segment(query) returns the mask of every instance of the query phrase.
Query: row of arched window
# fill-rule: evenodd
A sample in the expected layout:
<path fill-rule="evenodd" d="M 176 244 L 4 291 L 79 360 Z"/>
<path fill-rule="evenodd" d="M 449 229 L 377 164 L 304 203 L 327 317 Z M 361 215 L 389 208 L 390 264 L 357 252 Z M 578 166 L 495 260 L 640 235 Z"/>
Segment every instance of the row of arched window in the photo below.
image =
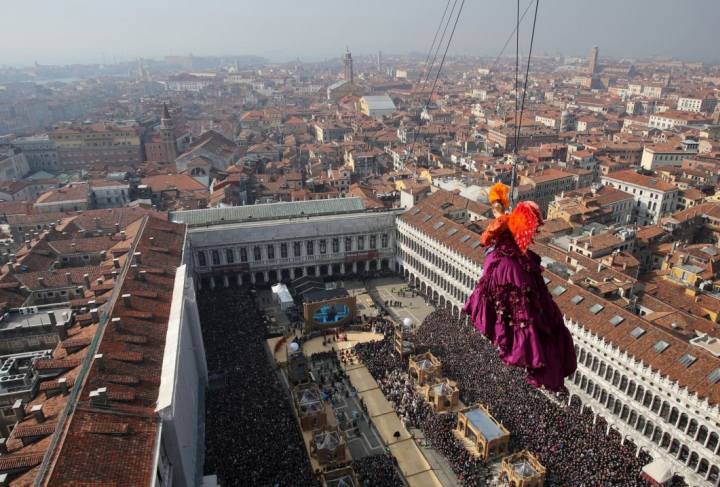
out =
<path fill-rule="evenodd" d="M 455 281 L 467 289 L 472 289 L 478 276 L 473 277 L 467 269 L 461 267 L 438 254 L 427 246 L 422 245 L 414 239 L 403 233 L 399 233 L 398 237 L 399 243 L 399 252 L 402 259 L 406 258 L 407 254 L 402 247 L 403 245 L 426 261 L 429 265 L 446 273 Z M 456 299 L 461 299 L 465 297 L 462 296 Z"/>
<path fill-rule="evenodd" d="M 198 266 L 203 267 L 210 265 L 214 266 L 238 263 L 257 262 L 265 260 L 273 261 L 278 258 L 285 259 L 291 257 L 298 258 L 304 256 L 335 254 L 341 253 L 341 247 L 344 252 L 375 250 L 379 248 L 384 249 L 388 248 L 391 239 L 387 232 L 380 235 L 375 234 L 340 237 L 336 237 L 328 239 L 306 240 L 300 241 L 263 244 L 237 248 L 229 247 L 222 249 L 200 250 L 196 252 Z"/>
<path fill-rule="evenodd" d="M 720 449 L 720 438 L 716 431 L 711 431 L 708 426 L 700 423 L 659 395 L 648 389 L 588 351 L 576 344 L 576 351 L 579 363 L 594 374 L 583 374 L 579 368 L 572 378 L 572 382 L 614 415 L 651 441 L 659 446 L 702 475 L 712 473 L 710 463 L 691 448 L 705 447 L 717 455 Z M 617 389 L 615 394 L 608 392 L 603 384 L 593 381 L 593 377 L 603 379 Z M 682 438 L 677 438 L 678 430 L 694 439 L 691 444 L 684 444 Z M 713 466 L 715 470 L 715 479 L 717 479 L 717 466 Z M 641 406 L 652 413 L 642 412 Z"/>

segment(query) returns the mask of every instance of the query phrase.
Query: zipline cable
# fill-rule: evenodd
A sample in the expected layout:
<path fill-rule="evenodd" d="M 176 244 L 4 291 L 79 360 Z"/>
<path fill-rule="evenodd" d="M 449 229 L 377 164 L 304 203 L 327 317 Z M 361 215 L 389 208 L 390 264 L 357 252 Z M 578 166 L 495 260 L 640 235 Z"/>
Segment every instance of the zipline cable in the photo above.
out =
<path fill-rule="evenodd" d="M 531 35 L 529 51 L 527 59 L 525 78 L 524 82 L 522 99 L 519 113 L 520 117 L 519 121 L 516 125 L 515 137 L 513 151 L 514 156 L 517 155 L 519 140 L 522 124 L 522 118 L 526 96 L 530 65 L 532 54 L 537 17 L 539 5 L 539 0 L 535 0 L 535 9 Z M 511 183 L 510 194 L 511 206 L 514 206 L 515 200 L 515 196 L 514 192 L 517 174 L 517 157 L 513 157 L 512 160 Z M 516 54 L 516 60 L 517 60 L 519 52 L 519 45 Z"/>
<path fill-rule="evenodd" d="M 423 72 L 422 71 L 418 80 L 418 85 L 422 79 L 428 71 L 428 64 L 432 53 L 436 43 L 437 37 L 444 22 L 447 11 L 451 0 L 447 0 L 446 6 L 445 8 L 439 24 L 435 32 L 435 34 L 426 58 L 424 65 Z"/>
<path fill-rule="evenodd" d="M 445 49 L 439 66 L 427 101 L 425 107 L 429 106 L 430 103 L 443 67 L 444 67 L 445 60 L 457 26 L 461 14 L 464 6 L 465 0 L 462 0 L 455 19 L 451 33 L 445 46 Z M 412 154 L 414 150 L 415 143 L 417 139 L 417 131 L 416 129 L 410 152 Z"/>

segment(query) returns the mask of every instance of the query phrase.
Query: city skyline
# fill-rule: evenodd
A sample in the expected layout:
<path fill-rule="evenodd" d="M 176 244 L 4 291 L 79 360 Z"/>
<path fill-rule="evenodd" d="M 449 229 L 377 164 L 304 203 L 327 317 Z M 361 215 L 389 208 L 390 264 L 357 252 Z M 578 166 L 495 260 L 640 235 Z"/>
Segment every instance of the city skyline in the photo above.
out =
<path fill-rule="evenodd" d="M 30 5 L 17 5 L 7 13 L 6 24 L 0 36 L 0 45 L 12 47 L 0 50 L 0 65 L 29 66 L 36 62 L 43 64 L 106 63 L 129 61 L 139 57 L 158 58 L 167 55 L 258 55 L 274 62 L 294 60 L 315 61 L 340 57 L 342 46 L 349 45 L 358 56 L 373 54 L 380 50 L 389 54 L 426 53 L 446 4 L 442 1 L 413 4 L 404 0 L 385 5 L 376 0 L 365 3 L 362 11 L 325 0 L 315 3 L 312 8 L 284 0 L 278 0 L 250 7 L 247 2 L 236 4 L 215 0 L 200 12 L 188 1 L 156 2 L 142 6 L 135 0 L 116 5 L 86 5 L 76 0 L 59 5 L 48 4 L 40 14 Z M 720 4 L 706 0 L 694 1 L 693 8 L 705 14 L 694 17 L 691 28 L 676 21 L 687 16 L 687 5 L 669 0 L 623 3 L 618 0 L 584 5 L 566 0 L 555 0 L 540 3 L 534 52 L 540 55 L 586 56 L 592 46 L 600 45 L 602 56 L 618 58 L 670 57 L 690 61 L 714 62 L 719 58 L 713 47 L 713 22 L 720 14 Z M 494 1 L 479 3 L 466 2 L 449 55 L 496 56 L 515 25 L 515 3 Z M 532 15 L 527 15 L 521 27 L 521 51 L 527 51 Z M 529 2 L 523 1 L 520 7 L 523 11 Z"/>

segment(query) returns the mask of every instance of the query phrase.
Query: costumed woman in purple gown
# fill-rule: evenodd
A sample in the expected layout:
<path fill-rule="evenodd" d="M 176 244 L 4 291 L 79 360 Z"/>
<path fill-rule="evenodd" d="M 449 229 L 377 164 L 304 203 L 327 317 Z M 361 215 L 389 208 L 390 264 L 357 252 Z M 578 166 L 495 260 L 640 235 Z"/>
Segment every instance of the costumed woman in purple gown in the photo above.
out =
<path fill-rule="evenodd" d="M 489 200 L 496 218 L 482 235 L 482 244 L 490 249 L 483 265 L 482 275 L 474 291 L 468 299 L 463 311 L 470 316 L 475 327 L 492 341 L 498 349 L 500 358 L 508 365 L 526 368 L 528 382 L 535 387 L 544 387 L 553 391 L 564 390 L 564 378 L 569 376 L 576 370 L 576 358 L 572 337 L 563 320 L 563 316 L 548 290 L 542 275 L 541 258 L 528 248 L 537 229 L 543 222 L 539 207 L 533 202 L 520 202 L 511 213 L 506 213 L 510 205 L 508 196 L 509 188 L 499 182 L 489 191 Z"/>

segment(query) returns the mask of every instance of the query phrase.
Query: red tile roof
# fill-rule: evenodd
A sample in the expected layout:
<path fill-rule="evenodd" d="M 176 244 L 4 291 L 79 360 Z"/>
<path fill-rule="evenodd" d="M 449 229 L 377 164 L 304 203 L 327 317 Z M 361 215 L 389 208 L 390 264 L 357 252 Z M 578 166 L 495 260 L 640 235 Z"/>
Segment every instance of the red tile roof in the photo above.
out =
<path fill-rule="evenodd" d="M 624 170 L 611 173 L 606 176 L 603 176 L 603 179 L 616 180 L 625 183 L 646 188 L 653 190 L 665 192 L 675 190 L 678 188 L 673 184 L 665 182 L 658 178 L 644 175 L 638 173 L 633 170 Z"/>
<path fill-rule="evenodd" d="M 154 409 L 157 398 L 176 267 L 180 265 L 184 238 L 184 226 L 148 218 L 143 229 L 138 235 L 135 251 L 143 254 L 137 270 L 153 269 L 153 273 L 148 272 L 142 281 L 130 270 L 121 284 L 117 295 L 130 294 L 130 300 L 117 299 L 109 313 L 110 318 L 119 318 L 119 321 L 109 321 L 105 328 L 97 352 L 103 357 L 93 361 L 80 393 L 75 411 L 55 452 L 51 469 L 47 481 L 48 485 L 71 485 L 80 482 L 89 482 L 99 485 L 148 485 L 153 476 L 153 454 L 156 444 L 159 419 Z M 88 393 L 101 387 L 107 387 L 108 408 L 100 410 L 92 406 Z M 101 462 L 103 469 L 96 468 Z M 162 253 L 156 247 L 163 247 Z"/>
<path fill-rule="evenodd" d="M 119 253 L 121 268 L 129 271 L 116 280 L 117 295 L 130 294 L 129 300 L 108 301 L 108 290 L 97 298 L 97 306 L 114 305 L 106 311 L 109 318 L 119 318 L 120 322 L 110 321 L 102 329 L 91 317 L 83 322 L 76 317 L 76 322 L 68 331 L 68 337 L 55 348 L 53 358 L 37 360 L 34 365 L 40 370 L 60 370 L 61 374 L 41 382 L 38 393 L 25 407 L 25 416 L 12 432 L 6 443 L 9 453 L 0 457 L 0 471 L 11 474 L 11 485 L 30 487 L 43 472 L 45 485 L 100 485 L 107 486 L 148 485 L 154 474 L 152 470 L 159 422 L 159 418 L 155 412 L 176 267 L 180 265 L 184 239 L 184 226 L 146 217 L 143 224 L 127 234 L 133 245 L 128 245 Z M 89 343 L 100 332 L 98 348 L 92 352 L 103 356 L 97 359 L 92 356 L 87 376 L 79 377 L 81 365 L 90 352 Z M 142 252 L 142 261 L 137 270 L 150 270 L 141 281 L 129 270 L 134 261 L 125 258 L 128 251 Z M 107 388 L 107 406 L 100 410 L 91 403 L 90 392 L 101 387 Z M 80 387 L 76 402 L 68 410 L 68 400 L 73 396 L 64 391 L 61 378 L 69 388 Z M 100 275 L 109 273 L 113 268 L 110 255 L 97 269 Z M 43 457 L 56 439 L 57 443 L 48 454 L 49 470 L 40 468 Z M 36 405 L 41 405 L 44 417 L 40 421 L 29 410 Z M 101 284 L 92 283 L 92 292 L 114 282 L 107 280 Z M 62 429 L 57 429 L 65 411 L 71 412 Z"/>

